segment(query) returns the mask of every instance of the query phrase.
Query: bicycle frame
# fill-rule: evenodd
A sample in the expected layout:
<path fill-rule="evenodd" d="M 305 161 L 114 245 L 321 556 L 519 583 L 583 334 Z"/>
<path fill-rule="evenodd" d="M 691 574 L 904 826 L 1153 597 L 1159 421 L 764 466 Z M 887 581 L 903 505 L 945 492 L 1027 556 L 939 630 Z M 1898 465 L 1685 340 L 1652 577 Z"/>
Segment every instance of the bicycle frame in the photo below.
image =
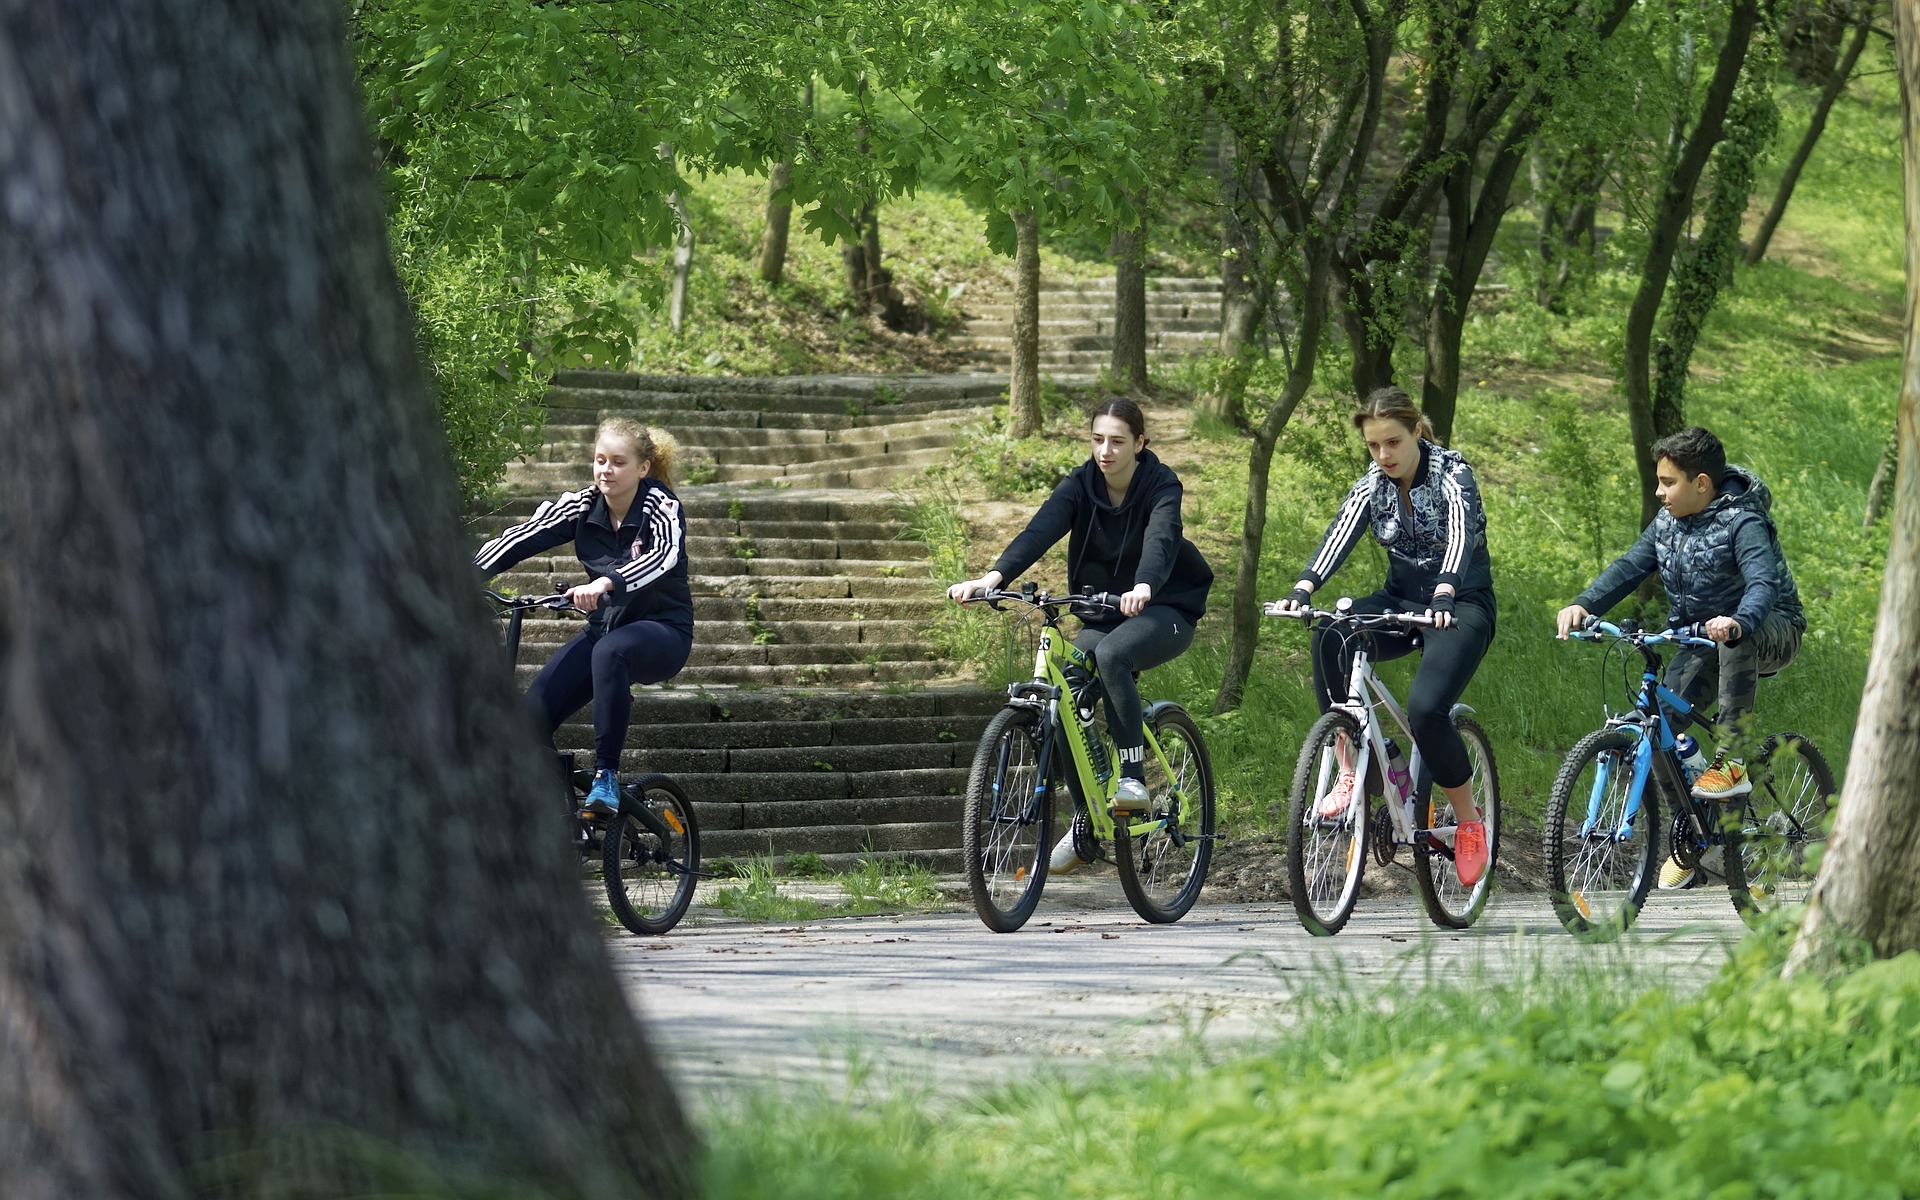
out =
<path fill-rule="evenodd" d="M 1652 779 L 1673 799 L 1676 812 L 1685 814 L 1699 848 L 1713 844 L 1717 836 L 1701 818 L 1701 810 L 1685 780 L 1678 753 L 1677 740 L 1667 716 L 1668 709 L 1683 716 L 1693 711 L 1688 702 L 1658 681 L 1661 662 L 1653 647 L 1676 640 L 1662 633 L 1659 641 L 1634 643 L 1644 658 L 1641 686 L 1630 711 L 1607 717 L 1606 727 L 1627 731 L 1636 741 L 1632 781 L 1619 823 L 1607 836 L 1618 842 L 1632 837 L 1632 825 L 1641 810 L 1647 784 Z M 1584 840 L 1596 836 L 1601 810 L 1614 767 L 1609 760 L 1595 763 L 1595 778 L 1579 837 Z M 1599 621 L 1594 630 L 1622 638 L 1621 628 Z"/>
<path fill-rule="evenodd" d="M 1403 790 L 1387 771 L 1381 770 L 1386 805 L 1396 845 L 1415 845 L 1424 838 L 1430 843 L 1439 842 L 1450 851 L 1456 827 L 1450 826 L 1415 830 L 1413 818 L 1413 804 L 1423 763 L 1404 709 L 1372 668 L 1371 658 L 1363 642 L 1356 650 L 1346 693 L 1349 699 L 1330 706 L 1352 716 L 1361 727 L 1364 741 L 1354 766 L 1356 779 L 1364 780 L 1373 761 L 1388 762 L 1384 732 L 1378 714 L 1383 708 L 1400 732 L 1409 748 L 1407 785 Z M 1335 766 L 1330 753 L 1322 763 L 1318 791 L 1325 792 L 1329 773 Z"/>
<path fill-rule="evenodd" d="M 1099 678 L 1094 661 L 1069 643 L 1057 626 L 1058 616 L 1041 597 L 1030 598 L 1009 595 L 1040 610 L 1045 617 L 1035 654 L 1032 679 L 1009 685 L 1009 703 L 1032 708 L 1041 713 L 1048 733 L 1043 737 L 1036 769 L 1036 793 L 1050 786 L 1053 749 L 1064 738 L 1078 795 L 1085 798 L 1091 831 L 1096 838 L 1111 839 L 1116 828 L 1109 803 L 1119 783 L 1118 763 L 1104 783 L 1098 778 L 1077 716 L 1063 717 L 1061 704 L 1072 692 L 1065 668 L 1068 662 L 1087 672 L 1089 686 Z M 1143 714 L 1144 743 L 1170 783 L 1176 779 L 1151 728 L 1150 707 Z M 1126 829 L 1129 837 L 1145 836 L 1165 828 L 1167 818 L 1130 821 Z M 1192 811 L 1185 793 L 1176 790 L 1181 815 Z"/>

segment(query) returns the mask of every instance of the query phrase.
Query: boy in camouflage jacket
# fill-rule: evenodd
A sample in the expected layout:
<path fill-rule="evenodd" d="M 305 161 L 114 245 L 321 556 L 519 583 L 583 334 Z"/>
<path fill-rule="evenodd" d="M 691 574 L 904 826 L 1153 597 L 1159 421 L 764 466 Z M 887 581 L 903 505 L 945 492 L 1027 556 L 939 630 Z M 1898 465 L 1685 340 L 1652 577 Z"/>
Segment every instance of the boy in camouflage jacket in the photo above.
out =
<path fill-rule="evenodd" d="M 1717 652 L 1700 647 L 1683 647 L 1670 662 L 1663 682 L 1698 711 L 1717 694 L 1718 754 L 1693 788 L 1695 796 L 1723 801 L 1752 791 L 1744 763 L 1730 752 L 1748 732 L 1759 676 L 1776 673 L 1796 658 L 1807 622 L 1771 516 L 1769 491 L 1751 470 L 1727 464 L 1724 448 L 1712 432 L 1696 426 L 1661 440 L 1653 448 L 1662 510 L 1638 540 L 1557 617 L 1558 635 L 1563 638 L 1591 615 L 1604 614 L 1657 569 L 1671 602 L 1669 625 L 1703 624 L 1705 636 L 1720 644 Z M 1661 873 L 1661 887 L 1688 887 L 1694 872 L 1671 861 Z M 1691 719 L 1668 712 L 1678 730 Z"/>

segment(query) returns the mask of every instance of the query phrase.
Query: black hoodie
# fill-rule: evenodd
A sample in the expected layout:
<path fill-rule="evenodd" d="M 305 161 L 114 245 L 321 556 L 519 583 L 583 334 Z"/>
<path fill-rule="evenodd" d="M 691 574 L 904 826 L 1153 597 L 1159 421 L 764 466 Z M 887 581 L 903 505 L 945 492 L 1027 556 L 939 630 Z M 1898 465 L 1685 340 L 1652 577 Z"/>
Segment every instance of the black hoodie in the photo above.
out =
<path fill-rule="evenodd" d="M 1068 583 L 1072 591 L 1123 593 L 1144 582 L 1152 588 L 1152 604 L 1165 604 L 1195 623 L 1204 615 L 1213 572 L 1196 547 L 1182 536 L 1181 503 L 1183 488 L 1176 474 L 1149 451 L 1143 451 L 1121 505 L 1111 504 L 1102 474 L 1091 457 L 1058 485 L 1021 534 L 1016 537 L 992 568 L 1007 582 L 1014 581 L 1064 536 L 1068 536 Z M 1122 618 L 1117 614 L 1086 622 L 1098 628 L 1117 624 Z"/>

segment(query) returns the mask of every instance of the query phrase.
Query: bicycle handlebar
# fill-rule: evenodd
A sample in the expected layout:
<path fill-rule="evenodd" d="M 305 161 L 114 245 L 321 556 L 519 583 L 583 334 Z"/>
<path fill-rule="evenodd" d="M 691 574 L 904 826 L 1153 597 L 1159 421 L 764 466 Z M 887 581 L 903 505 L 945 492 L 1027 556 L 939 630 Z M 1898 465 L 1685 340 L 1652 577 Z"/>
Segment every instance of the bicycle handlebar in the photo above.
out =
<path fill-rule="evenodd" d="M 1428 628 L 1437 626 L 1437 620 L 1422 613 L 1400 612 L 1376 613 L 1355 613 L 1349 610 L 1328 610 L 1309 607 L 1294 612 L 1278 612 L 1275 607 L 1281 602 L 1262 607 L 1264 615 L 1280 619 L 1295 619 L 1307 622 L 1323 618 L 1334 624 L 1347 624 L 1363 628 L 1376 627 Z"/>
<path fill-rule="evenodd" d="M 1016 601 L 1038 609 L 1056 609 L 1064 607 L 1074 614 L 1120 611 L 1120 596 L 1107 592 L 1056 596 L 1039 590 L 1013 590 L 1003 589 L 987 589 L 961 599 L 959 604 L 985 603 L 998 611 L 1003 601 Z"/>
<path fill-rule="evenodd" d="M 566 591 L 561 591 L 553 595 L 538 597 L 509 597 L 489 589 L 484 589 L 486 596 L 503 610 L 502 615 L 513 610 L 526 610 L 536 608 L 545 608 L 557 611 L 567 611 L 575 609 Z"/>
<path fill-rule="evenodd" d="M 1680 645 L 1704 647 L 1718 649 L 1721 644 L 1703 635 L 1705 624 L 1697 623 L 1665 630 L 1648 631 L 1640 628 L 1631 620 L 1620 625 L 1590 616 L 1580 629 L 1569 631 L 1569 639 L 1597 642 L 1610 639 L 1626 641 L 1636 646 Z"/>

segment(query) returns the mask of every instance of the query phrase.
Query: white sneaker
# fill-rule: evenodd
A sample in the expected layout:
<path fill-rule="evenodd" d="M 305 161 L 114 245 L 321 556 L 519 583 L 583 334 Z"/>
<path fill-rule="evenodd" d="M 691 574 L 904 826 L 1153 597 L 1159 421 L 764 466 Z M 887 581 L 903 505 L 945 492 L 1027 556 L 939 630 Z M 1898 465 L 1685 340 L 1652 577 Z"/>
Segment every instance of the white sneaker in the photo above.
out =
<path fill-rule="evenodd" d="M 1143 782 L 1129 777 L 1122 777 L 1112 800 L 1112 806 L 1117 812 L 1138 813 L 1149 811 L 1151 805 L 1151 797 Z"/>
<path fill-rule="evenodd" d="M 1087 864 L 1087 860 L 1081 858 L 1075 847 L 1073 831 L 1070 827 L 1066 834 L 1056 843 L 1049 860 L 1049 872 L 1056 875 L 1070 873 Z"/>

